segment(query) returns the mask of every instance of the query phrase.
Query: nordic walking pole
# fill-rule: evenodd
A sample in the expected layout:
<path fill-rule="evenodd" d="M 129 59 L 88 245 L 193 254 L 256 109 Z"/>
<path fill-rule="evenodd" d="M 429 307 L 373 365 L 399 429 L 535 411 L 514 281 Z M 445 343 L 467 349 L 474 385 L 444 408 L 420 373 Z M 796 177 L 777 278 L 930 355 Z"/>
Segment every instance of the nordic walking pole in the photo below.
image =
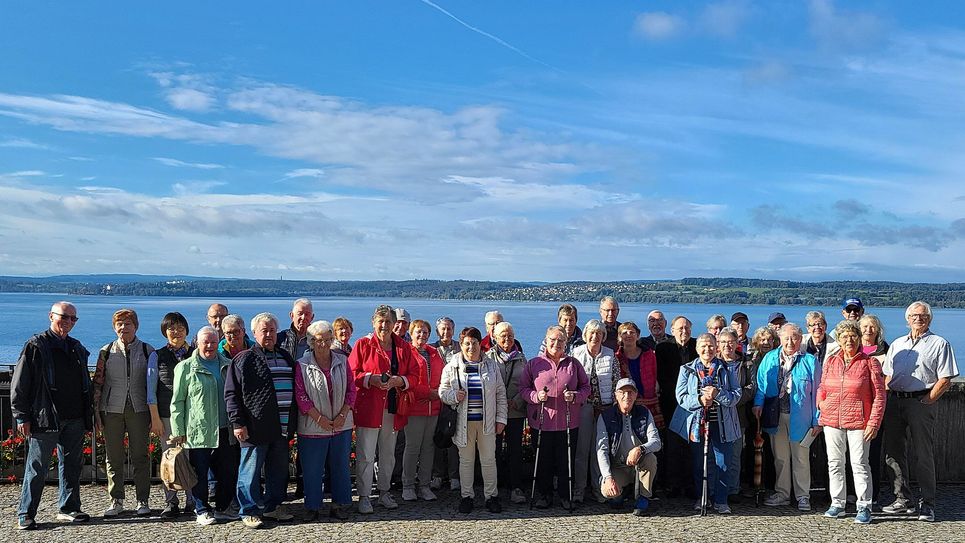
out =
<path fill-rule="evenodd" d="M 538 421 L 538 434 L 537 439 L 532 481 L 531 490 L 531 497 L 529 505 L 529 508 L 532 509 L 535 498 L 536 480 L 536 475 L 538 466 L 540 446 L 542 435 L 542 426 L 545 400 L 540 402 Z M 548 393 L 548 387 L 544 386 L 542 391 Z"/>
<path fill-rule="evenodd" d="M 709 497 L 708 494 L 708 470 L 709 448 L 709 424 L 707 420 L 708 412 L 708 408 L 704 408 L 702 427 L 702 432 L 704 441 L 703 462 L 703 470 L 702 493 L 701 501 L 700 516 L 705 516 L 707 512 L 706 510 Z"/>
<path fill-rule="evenodd" d="M 564 401 L 566 408 L 565 420 L 567 441 L 566 445 L 567 449 L 568 491 L 569 489 L 569 511 L 572 512 L 574 507 L 573 502 L 573 473 L 572 455 L 570 429 L 570 402 L 566 400 L 565 394 L 568 392 L 564 387 Z"/>

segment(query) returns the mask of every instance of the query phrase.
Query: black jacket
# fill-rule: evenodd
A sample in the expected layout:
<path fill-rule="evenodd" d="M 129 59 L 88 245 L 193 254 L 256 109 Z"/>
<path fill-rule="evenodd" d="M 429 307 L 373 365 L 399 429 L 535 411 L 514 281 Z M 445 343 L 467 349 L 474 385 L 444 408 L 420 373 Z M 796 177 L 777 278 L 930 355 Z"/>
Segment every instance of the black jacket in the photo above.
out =
<path fill-rule="evenodd" d="M 271 372 L 267 364 L 265 351 L 259 346 L 255 346 L 236 355 L 228 369 L 226 374 L 224 395 L 228 417 L 233 429 L 246 427 L 248 432 L 248 440 L 240 443 L 242 447 L 262 445 L 284 436 L 290 437 L 297 426 L 297 406 L 294 396 L 294 372 L 292 387 L 292 401 L 289 413 L 289 423 L 287 428 L 281 428 L 279 406 Z M 278 348 L 273 352 L 282 358 L 293 371 L 297 371 L 296 364 L 285 350 Z"/>
<path fill-rule="evenodd" d="M 14 371 L 11 386 L 11 402 L 12 412 L 18 423 L 29 422 L 31 426 L 31 432 L 41 432 L 60 431 L 60 419 L 53 401 L 50 388 L 55 381 L 55 368 L 52 350 L 56 341 L 61 341 L 52 331 L 48 330 L 30 338 L 25 344 Z M 81 366 L 83 379 L 78 385 L 82 387 L 83 409 L 82 417 L 86 428 L 91 431 L 93 426 L 92 388 L 88 366 L 89 351 L 77 340 L 69 336 L 65 340 L 67 356 L 73 362 Z"/>

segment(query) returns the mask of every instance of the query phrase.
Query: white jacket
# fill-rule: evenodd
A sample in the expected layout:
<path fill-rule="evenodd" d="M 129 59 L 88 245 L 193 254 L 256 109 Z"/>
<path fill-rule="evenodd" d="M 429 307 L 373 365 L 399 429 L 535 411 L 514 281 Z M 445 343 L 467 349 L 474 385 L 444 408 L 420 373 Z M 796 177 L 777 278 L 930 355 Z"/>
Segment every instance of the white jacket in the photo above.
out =
<path fill-rule="evenodd" d="M 483 434 L 496 434 L 496 423 L 507 424 L 507 405 L 506 390 L 503 384 L 501 371 L 497 362 L 484 357 L 480 362 L 480 378 L 483 390 Z M 443 370 L 440 383 L 439 394 L 441 401 L 457 408 L 458 422 L 456 433 L 453 437 L 453 443 L 459 447 L 465 447 L 467 443 L 467 422 L 468 394 L 460 403 L 456 399 L 457 390 L 467 390 L 466 373 L 462 353 L 454 354 L 452 359 Z"/>

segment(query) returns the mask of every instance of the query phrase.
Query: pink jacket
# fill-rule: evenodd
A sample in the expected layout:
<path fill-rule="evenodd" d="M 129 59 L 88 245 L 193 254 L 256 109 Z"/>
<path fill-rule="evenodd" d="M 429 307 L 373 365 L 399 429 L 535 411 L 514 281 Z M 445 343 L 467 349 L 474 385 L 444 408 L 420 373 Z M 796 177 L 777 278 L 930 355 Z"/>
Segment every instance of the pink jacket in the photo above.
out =
<path fill-rule="evenodd" d="M 861 430 L 868 426 L 880 429 L 885 407 L 886 397 L 882 369 L 877 359 L 860 352 L 854 358 L 846 370 L 844 366 L 843 352 L 838 351 L 824 362 L 823 373 L 818 391 L 819 421 L 820 425 L 846 430 Z"/>

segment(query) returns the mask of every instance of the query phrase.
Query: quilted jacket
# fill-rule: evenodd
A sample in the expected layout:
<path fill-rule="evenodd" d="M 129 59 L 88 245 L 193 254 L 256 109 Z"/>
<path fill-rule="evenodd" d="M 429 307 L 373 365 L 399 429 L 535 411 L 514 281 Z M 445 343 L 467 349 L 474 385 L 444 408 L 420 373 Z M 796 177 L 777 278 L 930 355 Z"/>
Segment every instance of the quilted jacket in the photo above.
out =
<path fill-rule="evenodd" d="M 818 390 L 818 404 L 820 408 L 819 424 L 844 430 L 860 430 L 868 426 L 880 428 L 885 408 L 886 399 L 882 369 L 878 360 L 859 351 L 845 370 L 843 353 L 839 351 L 831 356 L 825 361 L 821 383 Z"/>

